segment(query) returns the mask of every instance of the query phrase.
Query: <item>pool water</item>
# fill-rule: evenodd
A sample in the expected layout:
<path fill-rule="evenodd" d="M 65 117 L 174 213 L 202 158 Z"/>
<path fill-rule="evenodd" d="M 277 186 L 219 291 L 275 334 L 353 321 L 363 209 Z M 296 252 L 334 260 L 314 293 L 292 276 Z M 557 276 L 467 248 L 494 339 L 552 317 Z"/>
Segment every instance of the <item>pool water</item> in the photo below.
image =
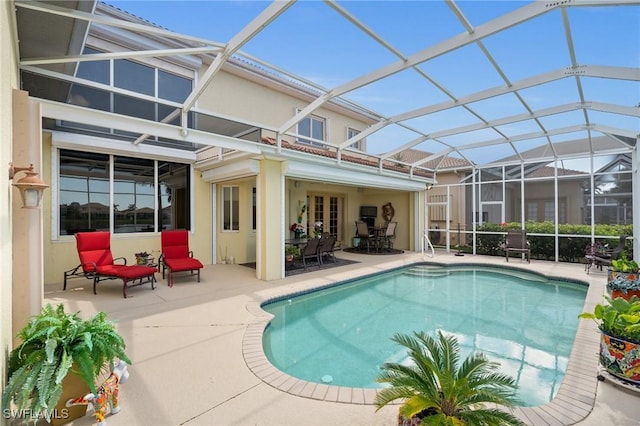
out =
<path fill-rule="evenodd" d="M 519 385 L 518 395 L 525 406 L 541 405 L 553 399 L 562 381 L 588 287 L 575 283 L 550 280 L 540 275 L 507 269 L 475 266 L 454 266 L 415 265 L 266 304 L 261 307 L 275 316 L 263 334 L 263 346 L 267 357 L 274 366 L 292 376 L 307 381 L 348 387 L 375 388 L 382 387 L 375 381 L 384 362 L 406 362 L 406 350 L 389 339 L 396 333 L 410 334 L 415 331 L 425 331 L 435 336 L 437 330 L 457 337 L 461 347 L 461 361 L 471 352 L 482 351 L 492 361 L 500 362 L 500 371 L 513 377 Z"/>

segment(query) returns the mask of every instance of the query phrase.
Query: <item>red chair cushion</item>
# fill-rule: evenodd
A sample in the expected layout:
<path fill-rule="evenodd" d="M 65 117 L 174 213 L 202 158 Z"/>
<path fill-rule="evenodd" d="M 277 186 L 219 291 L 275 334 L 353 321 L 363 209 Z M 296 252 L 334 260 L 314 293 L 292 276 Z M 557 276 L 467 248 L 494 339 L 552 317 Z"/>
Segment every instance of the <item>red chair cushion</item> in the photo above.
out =
<path fill-rule="evenodd" d="M 128 280 L 142 278 L 150 276 L 157 272 L 156 268 L 147 266 L 137 265 L 132 265 L 128 266 L 124 265 L 109 265 L 105 266 L 97 267 L 97 274 L 103 276 L 111 276 Z"/>
<path fill-rule="evenodd" d="M 77 249 L 80 261 L 84 272 L 94 272 L 93 263 L 98 267 L 105 265 L 113 265 L 113 259 L 110 247 L 110 232 L 85 232 L 76 234 Z"/>
<path fill-rule="evenodd" d="M 125 266 L 124 268 L 116 268 L 116 277 L 124 279 L 129 280 L 147 277 L 153 275 L 157 270 L 153 267 L 138 265 L 133 265 L 129 266 Z"/>
<path fill-rule="evenodd" d="M 203 264 L 198 260 L 193 258 L 187 257 L 188 258 L 176 259 L 165 259 L 165 263 L 168 268 L 173 272 L 187 271 L 199 269 L 203 268 Z"/>
<path fill-rule="evenodd" d="M 161 231 L 161 249 L 165 260 L 170 259 L 188 258 L 189 254 L 188 231 L 184 230 Z"/>

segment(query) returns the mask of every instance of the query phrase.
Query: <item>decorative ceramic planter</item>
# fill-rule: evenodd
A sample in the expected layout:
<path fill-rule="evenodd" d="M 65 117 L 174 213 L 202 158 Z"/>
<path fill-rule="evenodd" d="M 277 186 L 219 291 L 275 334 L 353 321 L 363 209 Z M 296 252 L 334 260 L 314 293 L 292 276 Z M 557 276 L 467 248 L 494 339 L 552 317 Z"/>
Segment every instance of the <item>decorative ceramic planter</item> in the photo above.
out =
<path fill-rule="evenodd" d="M 623 380 L 636 385 L 640 385 L 640 343 L 626 340 L 615 337 L 601 331 L 601 339 L 600 364 L 611 374 Z"/>
<path fill-rule="evenodd" d="M 634 295 L 640 297 L 640 274 L 615 271 L 608 269 L 607 292 L 610 294 L 612 298 L 621 297 L 627 300 L 629 299 Z"/>

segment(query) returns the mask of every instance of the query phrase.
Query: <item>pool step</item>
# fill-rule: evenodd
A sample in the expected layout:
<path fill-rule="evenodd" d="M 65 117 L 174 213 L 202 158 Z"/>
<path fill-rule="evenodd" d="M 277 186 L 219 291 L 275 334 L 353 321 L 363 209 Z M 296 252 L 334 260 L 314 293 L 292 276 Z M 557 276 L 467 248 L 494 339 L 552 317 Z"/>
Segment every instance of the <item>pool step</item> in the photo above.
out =
<path fill-rule="evenodd" d="M 415 266 L 408 269 L 404 271 L 404 275 L 408 275 L 413 276 L 429 278 L 434 277 L 442 277 L 450 275 L 450 271 L 445 268 L 439 267 L 433 267 L 427 266 L 421 265 L 423 266 Z"/>

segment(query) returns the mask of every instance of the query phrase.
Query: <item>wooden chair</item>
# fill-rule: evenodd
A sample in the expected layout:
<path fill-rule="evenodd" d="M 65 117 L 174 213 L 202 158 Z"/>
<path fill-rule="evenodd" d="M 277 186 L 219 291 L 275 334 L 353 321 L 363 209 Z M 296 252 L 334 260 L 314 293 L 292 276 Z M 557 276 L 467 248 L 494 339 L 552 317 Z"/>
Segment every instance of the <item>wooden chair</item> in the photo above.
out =
<path fill-rule="evenodd" d="M 165 276 L 165 269 L 169 270 L 167 279 L 169 287 L 173 287 L 174 278 L 173 274 L 177 272 L 190 272 L 192 276 L 197 271 L 197 282 L 200 282 L 200 271 L 204 265 L 197 259 L 193 257 L 193 252 L 189 250 L 189 238 L 187 230 L 168 230 L 161 232 L 161 250 L 160 263 L 162 267 L 163 280 Z"/>
<path fill-rule="evenodd" d="M 511 252 L 525 254 L 525 257 L 528 263 L 530 263 L 530 245 L 527 239 L 527 235 L 525 230 L 511 230 L 507 233 L 505 249 L 506 261 L 509 262 L 509 256 Z"/>
<path fill-rule="evenodd" d="M 71 270 L 64 272 L 64 279 L 63 290 L 66 290 L 67 278 L 75 276 L 82 276 L 93 280 L 93 292 L 97 295 L 97 283 L 104 280 L 121 279 L 123 283 L 123 296 L 127 299 L 127 288 L 149 283 L 154 290 L 155 272 L 158 270 L 154 267 L 138 265 L 126 265 L 125 257 L 113 258 L 110 247 L 110 232 L 80 232 L 75 235 L 80 264 Z M 119 260 L 123 263 L 115 263 Z"/>

